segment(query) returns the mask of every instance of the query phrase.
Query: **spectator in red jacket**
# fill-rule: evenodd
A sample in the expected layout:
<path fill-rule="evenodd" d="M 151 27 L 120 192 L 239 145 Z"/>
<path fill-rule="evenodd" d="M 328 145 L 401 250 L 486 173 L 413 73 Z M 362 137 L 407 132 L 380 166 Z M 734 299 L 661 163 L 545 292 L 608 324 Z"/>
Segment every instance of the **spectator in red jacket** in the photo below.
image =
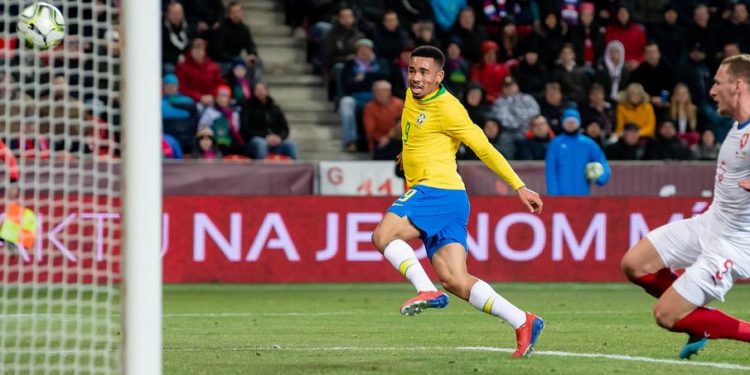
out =
<path fill-rule="evenodd" d="M 192 40 L 190 50 L 186 53 L 184 61 L 179 63 L 176 68 L 176 74 L 179 80 L 182 93 L 198 101 L 205 106 L 209 106 L 213 104 L 213 94 L 216 90 L 223 82 L 220 67 L 208 57 L 206 52 L 207 44 L 205 39 L 199 37 Z"/>
<path fill-rule="evenodd" d="M 518 61 L 514 59 L 510 60 L 505 63 L 498 63 L 497 58 L 499 47 L 494 41 L 488 41 L 481 42 L 482 63 L 474 66 L 471 72 L 471 80 L 479 82 L 485 91 L 485 101 L 490 104 L 502 96 L 502 84 L 506 76 L 509 76 L 511 67 L 517 65 Z"/>
<path fill-rule="evenodd" d="M 616 19 L 613 24 L 607 27 L 605 34 L 605 42 L 608 43 L 614 40 L 618 40 L 624 45 L 625 53 L 625 64 L 633 71 L 644 58 L 644 50 L 646 43 L 646 34 L 643 26 L 632 21 L 630 9 L 625 5 L 620 5 L 617 10 Z"/>
<path fill-rule="evenodd" d="M 393 128 L 398 126 L 397 120 L 400 118 L 404 103 L 402 99 L 392 96 L 392 86 L 388 81 L 380 80 L 373 83 L 372 88 L 374 99 L 365 105 L 363 113 L 363 120 L 369 151 L 373 152 L 378 149 L 386 146 L 390 141 L 390 133 Z"/>

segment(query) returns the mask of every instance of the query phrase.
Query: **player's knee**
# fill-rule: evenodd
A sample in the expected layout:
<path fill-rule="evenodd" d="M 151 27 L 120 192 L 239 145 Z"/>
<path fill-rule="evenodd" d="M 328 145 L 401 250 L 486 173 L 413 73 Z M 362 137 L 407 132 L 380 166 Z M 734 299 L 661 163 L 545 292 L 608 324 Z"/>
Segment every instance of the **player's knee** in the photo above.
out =
<path fill-rule="evenodd" d="M 620 268 L 623 273 L 630 279 L 632 280 L 635 276 L 636 271 L 635 265 L 628 253 L 626 253 L 624 257 L 622 259 L 620 264 Z"/>
<path fill-rule="evenodd" d="M 451 279 L 441 279 L 441 284 L 444 289 L 452 293 L 455 291 L 456 287 L 456 286 L 455 282 Z"/>
<path fill-rule="evenodd" d="M 656 322 L 660 327 L 667 329 L 671 329 L 675 322 L 675 316 L 663 303 L 657 302 L 653 309 L 653 315 Z"/>
<path fill-rule="evenodd" d="M 387 246 L 393 239 L 388 236 L 382 231 L 376 229 L 371 238 L 372 243 L 382 254 Z"/>
<path fill-rule="evenodd" d="M 374 231 L 371 237 L 371 242 L 376 248 L 382 252 L 383 250 L 383 248 L 381 246 L 382 244 L 380 236 L 377 231 L 375 233 Z"/>
<path fill-rule="evenodd" d="M 468 292 L 467 292 L 469 288 L 467 282 L 468 280 L 460 275 L 450 275 L 446 276 L 442 276 L 440 279 L 441 284 L 445 290 L 446 290 L 457 296 L 463 296 L 466 294 L 468 297 Z"/>
<path fill-rule="evenodd" d="M 641 266 L 638 262 L 637 257 L 633 255 L 633 252 L 631 248 L 625 255 L 622 259 L 620 264 L 620 268 L 629 280 L 633 281 L 634 280 L 645 274 L 646 273 L 642 271 Z"/>

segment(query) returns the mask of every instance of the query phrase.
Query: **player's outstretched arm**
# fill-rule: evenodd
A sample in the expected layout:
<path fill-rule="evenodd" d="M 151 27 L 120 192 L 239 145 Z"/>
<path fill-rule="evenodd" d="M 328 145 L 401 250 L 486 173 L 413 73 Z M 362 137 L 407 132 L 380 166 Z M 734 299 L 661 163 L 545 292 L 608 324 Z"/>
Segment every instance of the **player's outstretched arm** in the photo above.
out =
<path fill-rule="evenodd" d="M 738 185 L 745 190 L 750 192 L 750 180 L 742 180 L 738 182 Z"/>
<path fill-rule="evenodd" d="M 541 213 L 543 208 L 543 203 L 538 193 L 523 186 L 517 190 L 518 197 L 522 202 L 529 210 L 529 212 L 536 213 Z"/>

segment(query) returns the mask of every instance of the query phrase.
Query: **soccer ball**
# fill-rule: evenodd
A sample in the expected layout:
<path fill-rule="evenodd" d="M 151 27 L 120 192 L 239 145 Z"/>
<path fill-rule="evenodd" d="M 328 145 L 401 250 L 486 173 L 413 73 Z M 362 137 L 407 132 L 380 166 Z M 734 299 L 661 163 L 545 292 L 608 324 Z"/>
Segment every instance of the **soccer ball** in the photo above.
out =
<path fill-rule="evenodd" d="M 17 24 L 17 31 L 20 39 L 30 48 L 35 48 L 45 50 L 57 46 L 63 40 L 65 33 L 65 22 L 62 14 L 56 7 L 44 2 L 37 2 L 25 8 L 20 14 Z"/>
<path fill-rule="evenodd" d="M 585 171 L 585 175 L 586 179 L 592 182 L 596 180 L 604 173 L 604 169 L 602 164 L 598 162 L 591 162 L 586 164 Z"/>

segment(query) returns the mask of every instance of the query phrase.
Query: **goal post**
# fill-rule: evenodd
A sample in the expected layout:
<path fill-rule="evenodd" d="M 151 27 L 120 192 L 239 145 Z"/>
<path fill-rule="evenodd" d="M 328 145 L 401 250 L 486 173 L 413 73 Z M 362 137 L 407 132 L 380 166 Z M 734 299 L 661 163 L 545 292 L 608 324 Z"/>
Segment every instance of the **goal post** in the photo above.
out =
<path fill-rule="evenodd" d="M 124 373 L 128 375 L 161 375 L 162 362 L 161 311 L 162 302 L 161 283 L 161 247 L 162 203 L 160 86 L 161 82 L 161 39 L 160 2 L 151 0 L 123 0 L 122 5 L 121 22 L 123 37 L 122 103 L 123 133 L 123 263 L 124 270 L 123 279 Z"/>

